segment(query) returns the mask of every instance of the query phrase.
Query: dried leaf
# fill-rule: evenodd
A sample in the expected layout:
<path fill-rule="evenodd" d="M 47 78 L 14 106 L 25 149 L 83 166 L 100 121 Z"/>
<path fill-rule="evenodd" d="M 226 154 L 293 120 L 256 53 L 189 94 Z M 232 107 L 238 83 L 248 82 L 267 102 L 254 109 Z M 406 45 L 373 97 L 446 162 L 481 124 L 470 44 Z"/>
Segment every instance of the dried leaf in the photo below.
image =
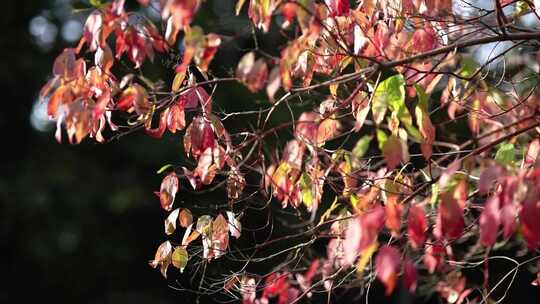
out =
<path fill-rule="evenodd" d="M 214 253 L 214 258 L 218 258 L 225 254 L 229 241 L 229 224 L 225 218 L 221 213 L 216 218 L 213 223 L 212 228 L 212 245 Z"/>
<path fill-rule="evenodd" d="M 172 206 L 174 202 L 176 194 L 178 190 L 178 178 L 176 173 L 172 172 L 165 176 L 161 184 L 159 195 L 161 205 L 164 210 L 168 211 L 172 211 Z"/>
<path fill-rule="evenodd" d="M 166 278 L 167 276 L 166 271 L 167 273 L 168 266 L 171 264 L 172 260 L 172 247 L 170 242 L 166 241 L 159 246 L 156 252 L 154 260 L 150 261 L 150 267 L 151 265 L 154 269 L 155 268 L 160 265 L 161 274 Z"/>
<path fill-rule="evenodd" d="M 186 228 L 191 225 L 193 221 L 193 217 L 191 212 L 189 209 L 183 208 L 182 208 L 178 217 L 179 222 L 181 227 Z"/>

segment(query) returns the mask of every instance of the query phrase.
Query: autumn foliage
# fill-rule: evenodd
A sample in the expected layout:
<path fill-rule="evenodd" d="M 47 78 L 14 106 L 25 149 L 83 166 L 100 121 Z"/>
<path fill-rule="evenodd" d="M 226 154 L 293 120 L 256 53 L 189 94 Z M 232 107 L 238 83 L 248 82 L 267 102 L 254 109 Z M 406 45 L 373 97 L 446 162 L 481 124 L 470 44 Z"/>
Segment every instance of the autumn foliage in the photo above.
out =
<path fill-rule="evenodd" d="M 384 286 L 384 293 L 390 297 L 401 286 L 414 295 L 425 285 L 448 303 L 485 302 L 501 284 L 494 284 L 486 265 L 482 282 L 471 281 L 460 271 L 495 259 L 497 250 L 525 252 L 519 266 L 537 261 L 540 242 L 540 123 L 537 55 L 540 32 L 523 24 L 523 17 L 539 18 L 540 2 L 495 0 L 490 9 L 478 10 L 463 1 L 437 0 L 295 0 L 238 0 L 234 9 L 239 18 L 249 18 L 253 28 L 253 38 L 278 32 L 282 41 L 270 51 L 258 46 L 244 51 L 229 75 L 212 74 L 213 60 L 224 40 L 222 33 L 207 33 L 193 21 L 206 3 L 200 0 L 138 1 L 140 6 L 152 6 L 160 12 L 161 22 L 132 17 L 123 0 L 116 0 L 98 7 L 88 16 L 79 45 L 62 51 L 53 64 L 53 78 L 42 88 L 41 97 L 48 105 L 48 115 L 57 122 L 56 139 L 76 144 L 89 137 L 101 142 L 137 130 L 161 139 L 167 131 L 183 142 L 185 157 L 192 161 L 162 167 L 163 179 L 156 198 L 164 211 L 165 233 L 170 239 L 160 244 L 150 264 L 166 277 L 171 264 L 185 275 L 194 275 L 202 264 L 211 266 L 223 259 L 242 263 L 214 278 L 201 275 L 198 292 L 209 294 L 218 291 L 247 303 L 296 302 L 323 293 L 368 286 L 377 279 Z M 229 113 L 216 109 L 215 93 L 225 82 L 247 88 L 246 94 L 266 99 L 257 111 Z M 179 53 L 179 59 L 169 71 L 171 81 L 160 88 L 144 76 L 144 65 L 154 63 L 156 57 Z M 185 191 L 201 192 L 223 190 L 222 203 L 208 203 L 207 212 L 187 208 L 176 199 Z M 257 227 L 243 231 L 255 211 L 266 214 L 267 239 L 254 238 Z M 273 236 L 270 223 L 292 214 L 297 219 L 287 236 Z M 486 59 L 476 59 L 473 50 L 505 41 L 511 43 Z M 241 115 L 255 124 L 240 131 L 230 131 L 227 118 Z M 263 272 L 251 272 L 248 266 L 277 258 L 283 263 Z M 137 73 L 119 73 L 114 67 L 129 64 Z"/>

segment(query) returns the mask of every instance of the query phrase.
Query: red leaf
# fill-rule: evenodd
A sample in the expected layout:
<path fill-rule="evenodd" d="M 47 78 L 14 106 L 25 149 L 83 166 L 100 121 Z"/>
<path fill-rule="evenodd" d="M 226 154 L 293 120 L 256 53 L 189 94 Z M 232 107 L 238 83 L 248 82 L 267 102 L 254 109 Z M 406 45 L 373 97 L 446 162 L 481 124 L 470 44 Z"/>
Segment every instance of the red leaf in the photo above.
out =
<path fill-rule="evenodd" d="M 415 265 L 409 260 L 407 259 L 404 265 L 403 274 L 403 282 L 405 286 L 409 291 L 409 292 L 413 293 L 416 291 L 417 283 L 417 278 L 418 276 Z"/>
<path fill-rule="evenodd" d="M 399 236 L 401 224 L 401 213 L 402 205 L 396 202 L 397 198 L 396 196 L 390 196 L 385 206 L 386 226 L 388 229 L 392 231 L 392 235 Z"/>
<path fill-rule="evenodd" d="M 194 118 L 192 123 L 186 132 L 185 136 L 189 138 L 189 145 L 190 149 L 186 149 L 187 153 L 191 152 L 192 155 L 197 159 L 206 149 L 211 148 L 213 149 L 215 144 L 214 133 L 210 122 L 202 116 L 198 116 Z"/>
<path fill-rule="evenodd" d="M 293 18 L 296 16 L 297 4 L 293 3 L 285 3 L 285 4 L 281 6 L 281 12 L 285 20 L 283 27 L 284 28 L 288 27 L 293 21 Z"/>
<path fill-rule="evenodd" d="M 488 167 L 482 171 L 478 185 L 478 189 L 479 193 L 484 194 L 488 193 L 491 188 L 492 188 L 494 183 L 497 182 L 504 172 L 504 169 L 498 165 L 494 164 L 493 164 Z"/>
<path fill-rule="evenodd" d="M 516 220 L 517 216 L 517 211 L 515 206 L 512 201 L 507 203 L 506 202 L 502 208 L 501 207 L 500 216 L 501 222 L 503 226 L 503 236 L 506 240 L 508 238 L 515 232 L 517 228 L 517 224 Z"/>
<path fill-rule="evenodd" d="M 288 291 L 289 287 L 288 278 L 288 273 L 279 274 L 281 273 L 273 273 L 266 278 L 265 285 L 261 299 L 266 299 L 274 297 L 279 295 L 278 303 L 287 303 L 288 297 Z"/>
<path fill-rule="evenodd" d="M 330 16 L 334 17 L 337 16 L 342 16 L 348 14 L 350 10 L 350 5 L 349 0 L 325 0 L 326 5 L 329 7 L 330 12 Z"/>
<path fill-rule="evenodd" d="M 142 86 L 138 84 L 134 84 L 122 92 L 121 98 L 117 101 L 116 107 L 120 110 L 130 112 L 134 110 L 137 114 L 142 115 L 146 114 L 150 111 L 151 107 L 148 98 L 148 94 L 146 90 Z"/>
<path fill-rule="evenodd" d="M 527 197 L 523 203 L 522 208 L 520 215 L 520 219 L 522 224 L 522 228 L 523 236 L 526 242 L 529 249 L 533 249 L 537 248 L 540 243 L 540 225 L 538 225 L 538 221 L 540 218 L 540 205 L 538 201 L 537 192 L 536 188 L 533 190 L 528 192 Z"/>
<path fill-rule="evenodd" d="M 426 244 L 424 259 L 424 263 L 429 273 L 433 273 L 435 270 L 439 268 L 443 260 L 444 254 L 445 253 L 444 249 L 441 245 L 435 244 Z"/>
<path fill-rule="evenodd" d="M 345 234 L 344 245 L 344 262 L 349 265 L 353 264 L 360 253 L 371 245 L 377 240 L 378 234 L 384 223 L 384 209 L 379 205 L 377 205 L 365 213 L 358 216 L 350 221 Z"/>
<path fill-rule="evenodd" d="M 377 277 L 385 286 L 385 294 L 390 295 L 393 291 L 395 287 L 396 283 L 397 274 L 399 270 L 400 260 L 400 256 L 399 252 L 395 247 L 389 246 L 382 246 L 379 251 L 376 258 L 375 265 L 377 273 Z"/>
<path fill-rule="evenodd" d="M 171 15 L 176 27 L 180 29 L 183 29 L 191 23 L 200 5 L 200 0 L 173 0 L 167 2 L 167 5 L 163 11 L 164 13 L 169 11 Z M 168 17 L 166 15 L 162 17 Z"/>
<path fill-rule="evenodd" d="M 499 206 L 500 204 L 498 196 L 493 196 L 488 199 L 479 220 L 480 228 L 480 240 L 481 244 L 487 247 L 493 245 L 496 240 L 499 226 L 500 224 L 500 213 Z"/>
<path fill-rule="evenodd" d="M 427 220 L 425 212 L 423 207 L 419 206 L 418 203 L 410 206 L 408 217 L 408 230 L 409 241 L 412 247 L 416 249 L 422 248 L 425 240 L 425 234 L 427 230 Z"/>
<path fill-rule="evenodd" d="M 201 57 L 200 58 L 199 68 L 204 71 L 207 71 L 210 63 L 214 57 L 217 51 L 219 46 L 221 43 L 221 38 L 216 34 L 211 33 L 207 35 L 206 34 L 205 39 L 204 50 Z"/>
<path fill-rule="evenodd" d="M 438 46 L 437 34 L 429 23 L 426 22 L 424 28 L 419 29 L 415 31 L 409 43 L 410 49 L 411 51 L 419 53 L 430 51 Z"/>
<path fill-rule="evenodd" d="M 460 206 L 458 202 L 453 196 L 453 194 L 449 192 L 444 192 L 446 193 L 441 194 L 441 198 L 439 204 L 436 227 L 436 233 L 435 233 L 438 238 L 444 237 L 452 239 L 460 237 L 463 231 L 464 225 L 463 210 Z"/>
<path fill-rule="evenodd" d="M 146 134 L 147 134 L 152 137 L 157 138 L 161 138 L 163 135 L 166 129 L 167 123 L 167 111 L 161 113 L 158 127 L 153 129 L 151 128 L 150 123 L 148 124 L 146 129 L 145 130 Z"/>
<path fill-rule="evenodd" d="M 255 92 L 263 88 L 267 80 L 268 76 L 268 68 L 266 62 L 261 58 L 255 61 L 255 52 L 251 52 L 244 55 L 239 62 L 236 72 L 236 76 L 247 86 L 250 91 Z"/>

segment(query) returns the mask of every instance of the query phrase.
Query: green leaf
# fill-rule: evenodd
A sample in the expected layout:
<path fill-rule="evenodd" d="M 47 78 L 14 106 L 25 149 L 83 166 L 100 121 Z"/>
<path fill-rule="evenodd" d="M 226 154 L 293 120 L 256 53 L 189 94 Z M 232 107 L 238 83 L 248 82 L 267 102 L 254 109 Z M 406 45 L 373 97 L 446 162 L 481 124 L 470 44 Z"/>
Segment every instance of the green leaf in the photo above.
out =
<path fill-rule="evenodd" d="M 308 174 L 304 173 L 301 175 L 300 182 L 302 197 L 302 201 L 304 205 L 309 208 L 311 207 L 313 202 L 312 186 L 312 181 Z"/>
<path fill-rule="evenodd" d="M 354 209 L 357 209 L 358 205 L 360 201 L 359 196 L 354 193 L 352 193 L 350 197 L 350 201 L 352 206 L 353 206 Z"/>
<path fill-rule="evenodd" d="M 374 92 L 372 103 L 372 113 L 376 124 L 380 124 L 383 120 L 389 106 L 394 111 L 400 109 L 400 105 L 404 105 L 405 97 L 405 81 L 401 73 L 390 77 L 379 83 Z M 402 115 L 406 120 L 406 114 L 404 113 Z"/>
<path fill-rule="evenodd" d="M 366 153 L 373 138 L 373 136 L 366 135 L 359 139 L 354 148 L 352 151 L 353 156 L 357 158 L 362 158 L 365 154 Z"/>
<path fill-rule="evenodd" d="M 209 235 L 211 234 L 212 226 L 213 220 L 212 222 L 212 217 L 208 215 L 204 215 L 200 217 L 199 217 L 197 221 L 196 227 L 196 231 L 202 234 L 203 235 Z"/>
<path fill-rule="evenodd" d="M 198 26 L 194 26 L 187 30 L 185 32 L 184 44 L 186 48 L 191 47 L 196 48 L 204 44 L 204 32 L 202 28 Z"/>
<path fill-rule="evenodd" d="M 515 149 L 514 145 L 510 143 L 508 143 L 501 145 L 501 146 L 497 151 L 495 157 L 495 161 L 499 162 L 500 164 L 507 165 L 512 165 L 515 160 Z"/>
<path fill-rule="evenodd" d="M 477 69 L 477 65 L 473 58 L 468 57 L 470 58 L 463 58 L 462 62 L 461 63 L 461 68 L 459 71 L 459 75 L 462 77 L 469 77 L 475 73 Z"/>
<path fill-rule="evenodd" d="M 388 135 L 383 131 L 379 129 L 378 129 L 376 133 L 377 136 L 378 146 L 381 151 L 383 150 L 384 145 L 388 139 Z"/>
<path fill-rule="evenodd" d="M 172 255 L 172 262 L 173 266 L 181 270 L 180 271 L 182 273 L 187 264 L 188 260 L 188 253 L 186 249 L 182 246 L 177 246 Z"/>
<path fill-rule="evenodd" d="M 439 195 L 439 184 L 437 183 L 435 183 L 431 185 L 432 194 L 430 202 L 431 205 L 435 205 L 438 201 Z"/>
<path fill-rule="evenodd" d="M 419 107 L 422 111 L 427 112 L 428 112 L 428 96 L 422 87 L 417 84 L 414 84 L 416 91 L 418 99 L 418 102 L 417 107 Z"/>
<path fill-rule="evenodd" d="M 100 0 L 89 0 L 90 5 L 95 6 L 93 7 L 99 8 L 103 6 L 105 4 Z"/>
<path fill-rule="evenodd" d="M 171 164 L 167 164 L 163 166 L 158 170 L 156 172 L 157 174 L 161 174 L 167 170 L 168 169 L 174 166 Z"/>

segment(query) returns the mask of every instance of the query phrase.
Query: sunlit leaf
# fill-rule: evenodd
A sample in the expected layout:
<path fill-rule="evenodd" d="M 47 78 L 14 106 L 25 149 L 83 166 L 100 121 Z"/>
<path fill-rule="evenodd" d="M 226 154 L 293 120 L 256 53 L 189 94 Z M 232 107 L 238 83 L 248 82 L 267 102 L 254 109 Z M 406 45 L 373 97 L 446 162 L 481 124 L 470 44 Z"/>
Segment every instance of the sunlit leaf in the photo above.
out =
<path fill-rule="evenodd" d="M 387 163 L 388 170 L 393 170 L 403 159 L 403 149 L 401 141 L 397 136 L 392 135 L 388 139 L 384 144 L 383 149 L 383 154 Z"/>
<path fill-rule="evenodd" d="M 205 234 L 207 235 L 211 233 L 212 227 L 212 217 L 208 215 L 204 215 L 200 217 L 199 217 L 197 221 L 196 227 L 196 231 L 200 233 L 201 234 Z"/>
<path fill-rule="evenodd" d="M 172 254 L 172 262 L 173 266 L 177 268 L 182 272 L 186 266 L 188 261 L 188 253 L 186 249 L 182 246 L 177 246 Z"/>
<path fill-rule="evenodd" d="M 230 233 L 232 237 L 238 238 L 241 236 L 242 226 L 240 221 L 235 217 L 233 212 L 229 211 L 227 211 L 228 228 Z"/>
<path fill-rule="evenodd" d="M 159 246 L 156 252 L 154 260 L 150 261 L 150 265 L 154 268 L 155 268 L 160 265 L 160 270 L 162 275 L 166 278 L 167 276 L 167 270 L 172 261 L 172 246 L 170 242 L 166 241 Z"/>
<path fill-rule="evenodd" d="M 167 235 L 171 235 L 176 229 L 176 225 L 180 209 L 178 208 L 174 210 L 173 210 L 166 219 L 165 222 L 165 232 Z"/>
<path fill-rule="evenodd" d="M 374 120 L 378 125 L 382 122 L 389 106 L 392 105 L 397 110 L 401 109 L 400 105 L 404 104 L 405 98 L 405 82 L 403 76 L 399 74 L 397 74 L 386 79 L 379 83 L 375 90 L 373 94 L 372 105 L 372 111 Z"/>
<path fill-rule="evenodd" d="M 168 169 L 174 166 L 171 164 L 166 164 L 156 171 L 156 174 L 161 174 L 167 170 Z"/>
<path fill-rule="evenodd" d="M 515 150 L 514 145 L 510 143 L 508 143 L 501 145 L 501 146 L 497 151 L 495 155 L 495 161 L 496 161 L 503 165 L 511 165 L 514 163 L 515 157 Z"/>
<path fill-rule="evenodd" d="M 161 205 L 164 210 L 168 211 L 172 211 L 172 206 L 175 200 L 176 195 L 178 191 L 178 178 L 175 172 L 172 172 L 165 176 L 161 183 L 160 192 L 156 193 L 159 195 Z"/>
<path fill-rule="evenodd" d="M 178 217 L 179 222 L 181 227 L 185 228 L 191 225 L 193 221 L 193 217 L 191 212 L 190 210 L 186 208 L 182 208 Z"/>

